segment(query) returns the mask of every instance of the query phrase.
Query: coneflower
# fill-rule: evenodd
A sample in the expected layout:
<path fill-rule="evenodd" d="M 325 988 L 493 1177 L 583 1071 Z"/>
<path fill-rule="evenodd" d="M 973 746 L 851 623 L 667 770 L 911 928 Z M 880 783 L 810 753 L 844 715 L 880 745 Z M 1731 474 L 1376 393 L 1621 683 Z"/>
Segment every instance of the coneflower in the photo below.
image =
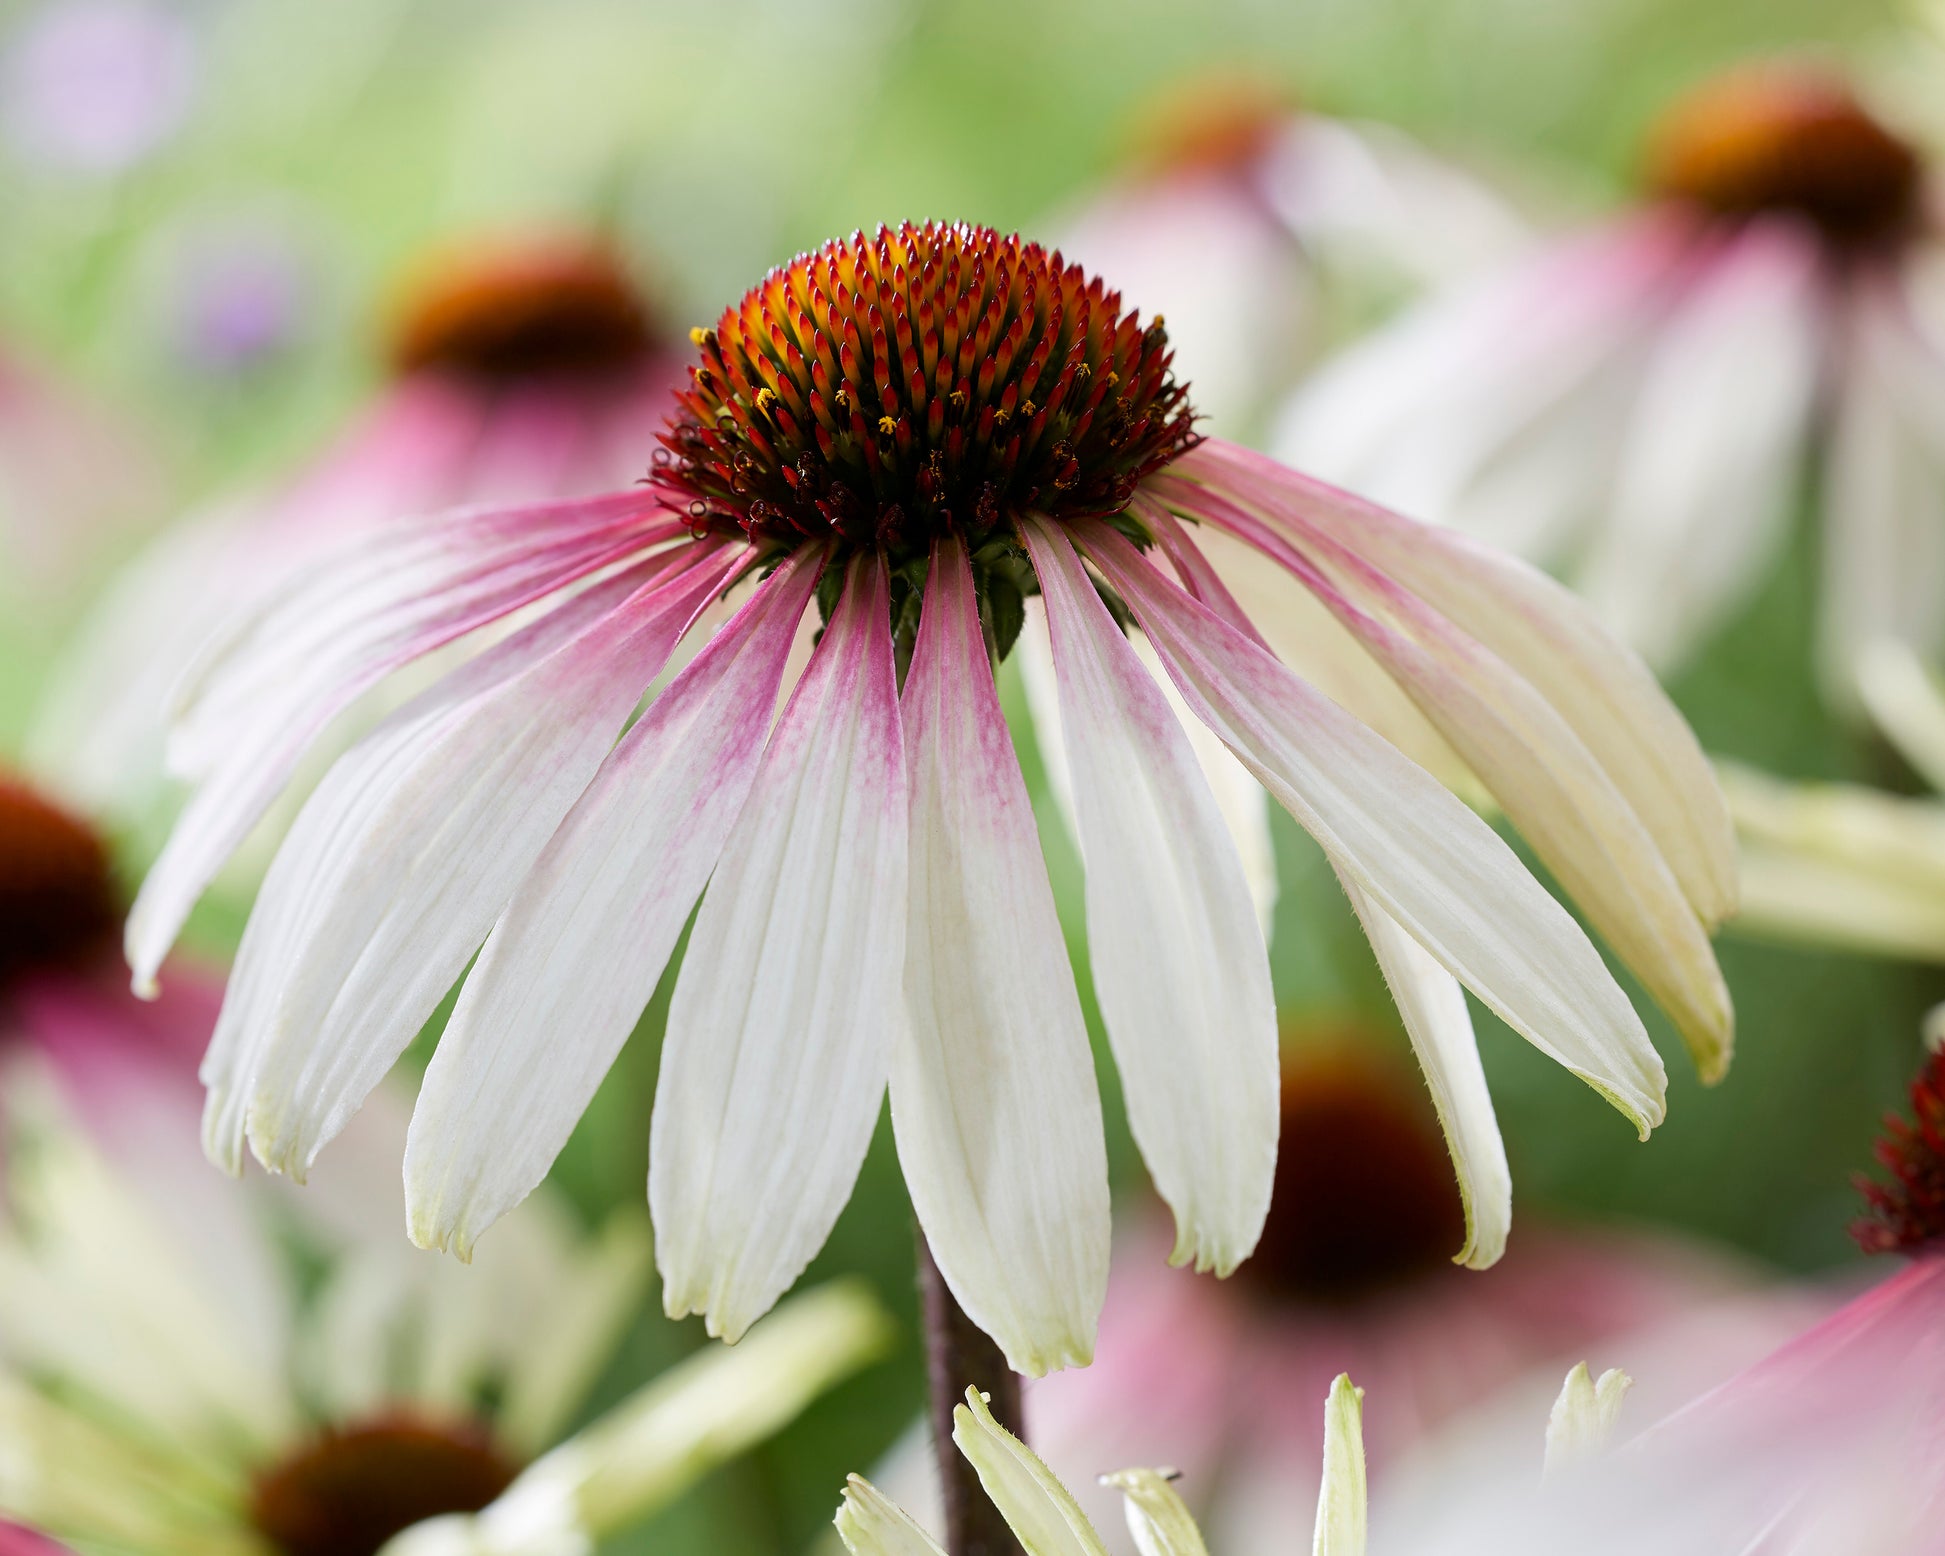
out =
<path fill-rule="evenodd" d="M 245 621 L 206 659 L 175 741 L 203 779 L 140 893 L 126 940 L 142 988 L 193 903 L 334 716 L 393 671 L 519 611 L 526 622 L 405 705 L 333 765 L 268 871 L 205 1065 L 207 1149 L 234 1170 L 245 1152 L 300 1176 L 463 975 L 466 981 L 424 1083 L 405 1160 L 412 1237 L 462 1253 L 545 1175 L 696 915 L 671 1005 L 653 1121 L 649 1186 L 667 1306 L 734 1340 L 799 1276 L 848 1197 L 887 1089 L 905 1178 L 949 1297 L 1027 1373 L 1087 1360 L 1106 1275 L 1110 1223 L 1100 1107 L 1086 1029 L 994 675 L 1036 593 L 1045 604 L 1087 875 L 1090 956 L 1136 1139 L 1177 1222 L 1173 1259 L 1227 1274 L 1256 1244 L 1270 1196 L 1277 1136 L 1277 1041 L 1266 956 L 1244 876 L 1182 725 L 1129 640 L 1139 631 L 1185 703 L 1325 847 L 1397 990 L 1468 1188 L 1477 1262 L 1497 1254 L 1508 1205 L 1474 1170 L 1498 1148 L 1461 984 L 1647 1131 L 1662 1116 L 1664 1072 L 1638 1018 L 1584 933 L 1493 830 L 1440 783 L 1269 653 L 1191 533 L 1225 532 L 1303 581 L 1444 733 L 1678 1023 L 1711 1078 L 1727 1063 L 1731 1016 L 1706 933 L 1734 898 L 1730 840 L 1712 774 L 1648 673 L 1553 584 L 1460 538 L 1418 527 L 1197 432 L 1162 329 L 1059 255 L 985 229 L 928 223 L 833 242 L 776 270 L 706 331 L 643 485 L 595 499 L 453 515 L 373 532 Z M 639 701 L 712 601 L 740 587 L 741 604 L 629 726 Z M 824 627 L 794 686 L 792 646 L 813 609 Z"/>

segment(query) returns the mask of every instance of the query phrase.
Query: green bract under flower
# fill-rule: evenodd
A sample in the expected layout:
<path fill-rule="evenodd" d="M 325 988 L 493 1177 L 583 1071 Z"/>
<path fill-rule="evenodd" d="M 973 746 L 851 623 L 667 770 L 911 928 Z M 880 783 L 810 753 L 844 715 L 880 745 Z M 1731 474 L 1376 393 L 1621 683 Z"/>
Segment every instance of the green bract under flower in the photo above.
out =
<path fill-rule="evenodd" d="M 975 549 L 1029 510 L 1058 519 L 1117 516 L 1127 505 L 1137 482 L 1196 443 L 1186 390 L 1171 377 L 1171 353 L 1160 317 L 1143 324 L 1101 280 L 1034 244 L 984 228 L 928 222 L 835 241 L 774 271 L 711 329 L 695 332 L 702 358 L 662 440 L 652 482 L 702 530 L 732 532 L 781 546 L 830 537 L 844 549 L 880 545 L 897 561 L 926 552 L 936 533 L 956 532 Z"/>

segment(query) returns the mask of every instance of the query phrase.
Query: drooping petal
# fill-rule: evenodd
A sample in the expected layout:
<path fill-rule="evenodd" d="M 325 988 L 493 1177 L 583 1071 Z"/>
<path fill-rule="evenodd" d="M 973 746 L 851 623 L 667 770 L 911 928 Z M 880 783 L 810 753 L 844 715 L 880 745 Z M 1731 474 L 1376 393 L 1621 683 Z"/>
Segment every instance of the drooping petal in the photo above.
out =
<path fill-rule="evenodd" d="M 1712 256 L 1658 328 L 1620 450 L 1609 509 L 1573 578 L 1600 617 L 1656 667 L 1678 666 L 1754 592 L 1782 538 L 1802 467 L 1806 433 L 1821 370 L 1822 254 L 1814 239 L 1791 222 L 1757 222 Z"/>
<path fill-rule="evenodd" d="M 1548 1417 L 1545 1439 L 1545 1469 L 1550 1473 L 1588 1458 L 1600 1450 L 1611 1435 L 1624 1398 L 1633 1381 L 1620 1369 L 1608 1369 L 1595 1381 L 1584 1360 L 1570 1370 Z"/>
<path fill-rule="evenodd" d="M 784 663 L 817 577 L 819 554 L 809 550 L 788 561 L 708 643 L 615 748 L 543 851 L 485 943 L 424 1077 L 405 1156 L 408 1228 L 420 1246 L 450 1248 L 466 1258 L 480 1234 L 543 1179 L 645 1006 L 748 794 L 773 718 Z"/>
<path fill-rule="evenodd" d="M 1088 1361 L 1108 1276 L 1109 1208 L 1104 1137 L 1092 1058 L 1028 798 L 997 698 L 964 551 L 946 540 L 935 555 L 903 701 L 911 793 L 910 919 L 905 984 L 910 1023 L 893 1048 L 890 1087 L 893 1123 L 905 1178 L 932 1253 L 961 1307 L 1002 1346 L 1015 1370 L 1035 1374 Z"/>
<path fill-rule="evenodd" d="M 1226 1275 L 1253 1249 L 1267 1211 L 1276 1155 L 1278 1072 L 1276 1020 L 1267 964 L 1248 889 L 1215 802 L 1173 711 L 1110 616 L 1065 537 L 1051 525 L 1029 520 L 1024 531 L 1047 604 L 1087 880 L 1088 937 L 1097 993 L 1125 1087 L 1133 1133 L 1178 1227 L 1173 1261 Z"/>
<path fill-rule="evenodd" d="M 1424 948 L 1523 1036 L 1606 1095 L 1645 1134 L 1663 1115 L 1665 1074 L 1640 1022 L 1585 935 L 1483 822 L 1430 776 L 1298 679 L 1272 657 L 1161 579 L 1124 538 L 1102 524 L 1077 526 L 1089 554 L 1138 617 L 1186 698 L 1350 877 Z"/>
<path fill-rule="evenodd" d="M 203 1073 L 210 1092 L 212 1151 L 234 1171 L 242 1126 L 264 1164 L 300 1177 L 423 1025 L 465 965 L 520 878 L 595 770 L 645 684 L 727 572 L 718 553 L 699 547 L 623 572 L 458 670 L 391 717 L 335 765 L 305 808 L 265 881 Z"/>
<path fill-rule="evenodd" d="M 1102 1476 L 1102 1482 L 1122 1491 L 1128 1525 L 1141 1556 L 1207 1556 L 1207 1548 L 1189 1510 L 1172 1486 L 1170 1473 L 1151 1469 L 1129 1469 Z"/>
<path fill-rule="evenodd" d="M 652 1121 L 649 1189 L 668 1314 L 704 1313 L 710 1333 L 735 1341 L 787 1288 L 822 1244 L 851 1190 L 878 1114 L 902 1009 L 906 909 L 907 791 L 884 565 L 876 553 L 859 553 L 823 639 L 773 735 L 698 915 L 673 995 Z"/>
<path fill-rule="evenodd" d="M 1107 1556 L 1098 1536 L 1069 1492 L 1035 1454 L 993 1417 L 984 1396 L 969 1387 L 963 1404 L 955 1406 L 953 1440 L 978 1474 L 983 1490 L 1001 1513 L 1028 1556 Z"/>
<path fill-rule="evenodd" d="M 1231 445 L 1205 443 L 1173 468 L 1217 484 L 1240 477 L 1267 520 L 1278 522 L 1279 508 L 1299 500 L 1306 520 L 1370 562 L 1528 678 L 1592 752 L 1655 839 L 1698 915 L 1712 928 L 1734 911 L 1737 898 L 1733 838 L 1724 803 L 1696 737 L 1639 657 L 1603 626 L 1569 590 L 1524 562 L 1456 531 L 1419 524 Z"/>
<path fill-rule="evenodd" d="M 640 493 L 591 501 L 490 514 L 466 513 L 372 537 L 306 576 L 298 585 L 209 650 L 209 661 L 190 678 L 192 705 L 173 755 L 199 783 L 135 900 L 124 938 L 137 989 L 146 992 L 196 899 L 288 781 L 306 748 L 335 716 L 397 667 L 613 562 L 681 533 L 679 525 L 657 521 Z"/>
<path fill-rule="evenodd" d="M 945 1552 L 900 1508 L 860 1475 L 850 1475 L 834 1523 L 845 1548 L 855 1556 L 945 1556 Z"/>
<path fill-rule="evenodd" d="M 1333 1382 L 1326 1403 L 1322 1477 L 1313 1540 L 1313 1556 L 1364 1556 L 1367 1542 L 1368 1502 L 1362 1427 L 1362 1390 L 1353 1385 L 1348 1375 L 1340 1374 Z"/>
<path fill-rule="evenodd" d="M 1532 683 L 1402 586 L 1304 518 L 1295 505 L 1286 510 L 1286 527 L 1303 542 L 1288 541 L 1249 509 L 1209 491 L 1201 500 L 1210 520 L 1250 540 L 1302 580 L 1402 687 L 1486 786 L 1607 939 L 1674 1019 L 1705 1080 L 1717 1080 L 1726 1069 L 1734 1028 L 1730 1000 L 1704 930 L 1671 869 L 1627 800 L 1580 738 Z"/>
<path fill-rule="evenodd" d="M 1416 1057 L 1427 1083 L 1455 1167 L 1468 1235 L 1454 1261 L 1476 1269 L 1490 1268 L 1502 1256 L 1510 1228 L 1512 1187 L 1509 1168 L 1463 992 L 1456 979 L 1362 890 L 1342 869 L 1338 878 L 1360 919 L 1403 1020 Z"/>

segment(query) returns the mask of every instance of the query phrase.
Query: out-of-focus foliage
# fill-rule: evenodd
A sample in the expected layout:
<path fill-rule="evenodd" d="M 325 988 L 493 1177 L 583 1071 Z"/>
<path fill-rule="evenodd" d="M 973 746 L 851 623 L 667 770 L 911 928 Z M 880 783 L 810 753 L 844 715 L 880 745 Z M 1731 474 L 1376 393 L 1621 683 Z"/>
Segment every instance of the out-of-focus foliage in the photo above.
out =
<path fill-rule="evenodd" d="M 474 228 L 549 220 L 601 223 L 627 244 L 660 312 L 678 329 L 710 316 L 768 265 L 837 231 L 905 217 L 949 216 L 1035 230 L 1115 167 L 1153 94 L 1191 70 L 1241 63 L 1327 111 L 1393 120 L 1553 209 L 1595 209 L 1625 193 L 1638 130 L 1669 91 L 1742 53 L 1781 46 L 1896 55 L 1900 16 L 1887 0 L 1218 0 L 723 0 L 711 5 L 616 0 L 3 0 L 0 25 L 0 341 L 153 426 L 174 463 L 147 516 L 155 524 L 212 493 L 279 470 L 327 435 L 378 374 L 373 327 L 395 267 L 429 241 Z M 1741 1048 L 1729 1082 L 1706 1093 L 1675 1063 L 1669 1122 L 1645 1148 L 1593 1096 L 1486 1020 L 1481 1030 L 1524 1215 L 1661 1217 L 1806 1269 L 1843 1259 L 1848 1172 L 1905 1075 L 1919 1011 L 1945 992 L 1936 973 L 1732 942 L 1722 958 L 1741 1012 Z M 910 1340 L 893 1362 L 844 1387 L 762 1453 L 723 1472 L 616 1551 L 765 1553 L 802 1546 L 827 1518 L 844 1470 L 870 1464 L 918 1408 L 923 1379 Z M 1833 722 L 1815 700 L 1809 658 L 1812 547 L 1805 543 L 1675 693 L 1711 748 L 1792 775 L 1901 780 L 1887 755 Z M 1274 953 L 1279 995 L 1289 1011 L 1391 1017 L 1376 971 L 1316 850 L 1278 818 L 1285 886 Z M 640 1191 L 665 989 L 563 1157 L 557 1177 L 589 1214 Z M 861 1270 L 910 1318 L 911 1218 L 883 1129 L 857 1194 L 806 1279 Z M 0 622 L 0 749 L 11 748 L 72 605 Z M 699 1328 L 646 1314 L 595 1409 L 700 1339 Z M 59 118 L 82 103 L 58 73 L 89 48 L 121 137 L 101 145 Z M 1070 938 L 1081 949 L 1079 862 L 1046 805 L 1041 819 Z M 1104 1099 L 1121 1176 L 1137 1179 L 1112 1068 L 1103 1064 Z M 133 77 L 113 59 L 116 25 L 153 29 Z"/>

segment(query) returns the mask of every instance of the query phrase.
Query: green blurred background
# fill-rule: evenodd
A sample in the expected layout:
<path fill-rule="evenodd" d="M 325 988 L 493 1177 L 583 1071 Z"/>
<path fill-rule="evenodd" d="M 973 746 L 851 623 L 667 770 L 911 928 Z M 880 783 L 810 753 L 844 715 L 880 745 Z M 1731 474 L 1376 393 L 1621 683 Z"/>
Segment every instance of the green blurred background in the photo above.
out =
<path fill-rule="evenodd" d="M 1241 62 L 1322 111 L 1391 120 L 1556 209 L 1595 209 L 1625 195 L 1638 131 L 1669 92 L 1738 55 L 1788 45 L 1894 57 L 1908 19 L 1880 0 L 1275 0 L 999 0 L 653 3 L 483 0 L 186 0 L 166 13 L 191 42 L 181 119 L 146 155 L 115 171 L 76 171 L 15 152 L 0 159 L 0 333 L 153 431 L 171 477 L 153 518 L 283 466 L 318 444 L 376 380 L 372 321 L 394 268 L 433 238 L 548 216 L 601 223 L 627 242 L 663 314 L 679 327 L 708 318 L 769 265 L 842 230 L 934 215 L 1035 231 L 1115 169 L 1155 94 L 1196 69 Z M 1696 1086 L 1666 1026 L 1654 1027 L 1672 1074 L 1669 1121 L 1645 1148 L 1598 1098 L 1482 1015 L 1482 1039 L 1524 1218 L 1654 1220 L 1700 1231 L 1796 1271 L 1844 1262 L 1851 1173 L 1909 1072 L 1918 1017 L 1945 994 L 1945 977 L 1928 969 L 1758 945 L 1729 936 L 1721 955 L 1740 1010 L 1741 1047 L 1730 1081 L 1713 1092 Z M 844 1470 L 868 1466 L 920 1408 L 922 1381 L 910 1327 L 894 1359 L 839 1391 L 763 1452 L 715 1476 L 615 1551 L 765 1552 L 802 1547 L 828 1517 Z M 1832 721 L 1814 698 L 1809 647 L 1814 549 L 1800 540 L 1746 613 L 1672 689 L 1711 749 L 1787 774 L 1907 783 L 1888 755 Z M 1354 1016 L 1396 1030 L 1376 969 L 1316 849 L 1278 815 L 1283 891 L 1273 952 L 1279 997 L 1290 1024 Z M 197 256 L 228 241 L 260 244 L 285 267 L 294 293 L 285 342 L 242 375 L 196 371 L 177 339 Z M 557 1168 L 556 1179 L 590 1215 L 640 1190 L 666 985 Z M 910 1213 L 882 1127 L 857 1194 L 809 1276 L 864 1270 L 908 1322 L 912 1313 Z M 84 592 L 22 609 L 0 626 L 0 740 L 10 750 Z M 700 1325 L 645 1316 L 605 1389 L 609 1400 L 701 1338 Z M 1082 952 L 1078 863 L 1022 737 L 1070 939 Z M 1105 1056 L 1101 1068 L 1121 1204 L 1146 1193 Z M 218 902 L 197 923 L 202 943 L 222 947 L 240 927 L 239 904 Z M 0 4 L 0 39 L 32 24 L 47 7 Z"/>

